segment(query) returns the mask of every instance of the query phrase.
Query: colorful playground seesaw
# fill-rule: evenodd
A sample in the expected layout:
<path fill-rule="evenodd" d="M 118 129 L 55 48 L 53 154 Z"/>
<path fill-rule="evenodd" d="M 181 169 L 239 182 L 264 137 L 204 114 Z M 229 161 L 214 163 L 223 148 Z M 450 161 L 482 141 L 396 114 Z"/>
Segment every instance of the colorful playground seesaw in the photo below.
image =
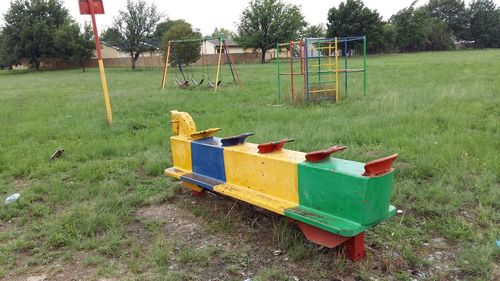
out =
<path fill-rule="evenodd" d="M 292 139 L 260 144 L 249 143 L 244 140 L 254 134 L 248 133 L 227 138 L 214 137 L 219 128 L 198 131 L 192 117 L 187 113 L 173 110 L 170 115 L 174 135 L 170 138 L 174 166 L 165 170 L 165 175 L 180 179 L 184 185 L 192 190 L 194 195 L 203 195 L 206 190 L 232 197 L 285 216 L 297 223 L 307 239 L 318 244 L 331 248 L 341 245 L 345 246 L 347 258 L 356 261 L 364 257 L 364 231 L 369 228 L 393 216 L 397 210 L 389 202 L 392 192 L 393 172 L 392 163 L 397 158 L 397 154 L 369 162 L 365 164 L 357 162 L 330 157 L 331 154 L 347 148 L 335 146 L 329 149 L 305 153 L 281 148 Z"/>

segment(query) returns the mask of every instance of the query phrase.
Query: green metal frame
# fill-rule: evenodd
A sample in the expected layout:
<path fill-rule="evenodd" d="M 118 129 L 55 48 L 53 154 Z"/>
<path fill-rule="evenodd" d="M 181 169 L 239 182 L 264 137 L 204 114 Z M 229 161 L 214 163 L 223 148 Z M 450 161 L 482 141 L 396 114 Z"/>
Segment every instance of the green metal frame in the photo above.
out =
<path fill-rule="evenodd" d="M 323 71 L 321 65 L 321 55 L 318 54 L 323 50 L 319 47 L 324 42 L 334 42 L 336 39 L 338 43 L 344 43 L 344 69 L 338 69 L 344 73 L 344 84 L 345 97 L 348 98 L 348 79 L 349 73 L 363 72 L 363 96 L 366 96 L 367 90 L 367 58 L 366 45 L 367 41 L 366 36 L 358 36 L 356 37 L 319 38 L 306 38 L 300 41 L 305 43 L 304 48 L 304 52 L 300 54 L 300 61 L 301 65 L 304 58 L 305 70 L 304 72 L 305 76 L 305 91 L 306 101 L 310 103 L 310 97 L 309 93 L 311 84 L 334 83 L 332 82 L 338 83 L 338 81 L 328 81 L 324 82 L 320 76 L 333 73 L 335 73 L 338 78 L 338 70 L 332 71 Z M 363 69 L 348 69 L 348 42 L 353 41 L 363 41 Z M 279 103 L 281 103 L 282 96 L 281 89 L 281 75 L 294 75 L 294 73 L 282 73 L 280 65 L 281 63 L 280 57 L 281 53 L 281 44 L 277 43 L 276 48 L 277 55 L 276 60 L 277 65 L 278 99 Z M 308 51 L 308 46 L 312 40 L 312 44 L 317 44 L 318 56 L 309 56 Z M 312 72 L 309 68 L 309 60 L 317 58 L 317 70 Z M 318 82 L 310 82 L 309 79 L 310 75 L 318 76 Z M 338 51 L 338 48 L 334 51 Z M 336 66 L 338 67 L 338 62 Z"/>

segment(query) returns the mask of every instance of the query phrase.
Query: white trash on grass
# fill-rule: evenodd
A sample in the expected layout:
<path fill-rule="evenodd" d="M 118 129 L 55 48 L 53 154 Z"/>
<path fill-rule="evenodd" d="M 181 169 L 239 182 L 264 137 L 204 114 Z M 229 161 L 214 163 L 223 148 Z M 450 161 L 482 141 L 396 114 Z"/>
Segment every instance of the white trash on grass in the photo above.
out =
<path fill-rule="evenodd" d="M 9 196 L 5 199 L 5 203 L 6 205 L 10 204 L 18 199 L 21 195 L 19 193 L 15 193 L 15 194 Z"/>

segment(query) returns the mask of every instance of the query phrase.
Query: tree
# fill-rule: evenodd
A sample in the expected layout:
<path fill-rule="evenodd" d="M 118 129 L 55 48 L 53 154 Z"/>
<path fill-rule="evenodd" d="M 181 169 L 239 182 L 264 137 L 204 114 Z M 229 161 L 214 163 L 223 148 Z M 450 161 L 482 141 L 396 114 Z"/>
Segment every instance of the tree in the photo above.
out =
<path fill-rule="evenodd" d="M 325 28 L 322 24 L 318 24 L 316 25 L 309 25 L 304 29 L 302 33 L 302 37 L 309 38 L 315 38 L 324 37 L 326 33 Z"/>
<path fill-rule="evenodd" d="M 252 0 L 242 13 L 240 17 L 240 22 L 238 26 L 238 36 L 234 39 L 244 48 L 261 49 L 261 61 L 265 63 L 265 56 L 267 51 L 275 47 L 277 43 L 284 42 L 295 39 L 300 36 L 300 32 L 306 23 L 299 7 L 295 5 L 286 4 L 280 0 Z"/>
<path fill-rule="evenodd" d="M 462 39 L 466 38 L 466 34 L 468 21 L 467 13 L 464 1 L 458 0 L 430 0 L 428 4 L 423 8 L 426 9 L 430 16 L 443 22 L 446 23 L 453 33 L 454 37 L 458 39 Z"/>
<path fill-rule="evenodd" d="M 110 43 L 118 47 L 122 50 L 130 54 L 131 60 L 131 69 L 135 71 L 136 63 L 141 53 L 149 51 L 155 48 L 151 44 L 154 39 L 154 33 L 158 24 L 162 17 L 162 16 L 157 10 L 154 4 L 149 5 L 143 0 L 137 0 L 137 2 L 133 2 L 132 0 L 127 0 L 126 6 L 124 10 L 120 10 L 118 15 L 114 20 L 112 30 L 114 36 L 110 37 Z"/>
<path fill-rule="evenodd" d="M 180 22 L 184 22 L 184 20 L 172 20 L 168 19 L 164 21 L 159 23 L 156 27 L 155 31 L 153 35 L 153 42 L 155 46 L 161 47 L 164 34 L 173 26 L 177 23 Z"/>
<path fill-rule="evenodd" d="M 396 43 L 396 36 L 397 38 L 396 28 L 394 24 L 389 23 L 385 23 L 383 26 L 383 39 L 384 37 L 383 51 L 387 53 L 390 53 L 395 51 Z"/>
<path fill-rule="evenodd" d="M 193 39 L 200 39 L 200 41 L 178 43 L 172 44 L 171 54 L 174 59 L 173 63 L 178 63 L 187 64 L 195 62 L 201 57 L 200 50 L 202 42 L 201 43 L 202 36 L 200 32 L 192 29 L 192 25 L 182 20 L 177 22 L 164 34 L 163 43 L 164 49 L 166 50 L 170 41 L 172 40 Z"/>
<path fill-rule="evenodd" d="M 382 51 L 384 43 L 383 30 L 383 23 L 381 17 L 376 10 L 371 10 L 363 5 L 365 4 L 360 0 L 348 0 L 345 2 L 340 3 L 339 8 L 332 7 L 328 12 L 327 35 L 329 37 L 341 37 L 365 35 L 368 38 L 367 43 L 367 52 L 375 52 Z"/>
<path fill-rule="evenodd" d="M 101 42 L 105 42 L 111 44 L 116 44 L 121 46 L 125 44 L 125 40 L 117 29 L 113 27 L 111 27 L 104 30 L 100 33 L 100 40 Z"/>
<path fill-rule="evenodd" d="M 95 45 L 93 41 L 93 33 L 92 28 L 87 22 L 84 26 L 82 31 L 79 25 L 75 23 L 61 28 L 56 32 L 55 37 L 56 48 L 58 49 L 59 57 L 79 66 L 82 67 L 83 72 L 85 72 L 85 64 L 92 56 L 95 49 Z"/>
<path fill-rule="evenodd" d="M 40 67 L 41 60 L 52 58 L 57 58 L 58 55 L 54 40 L 56 32 L 62 27 L 72 22 L 68 13 L 59 0 L 16 0 L 10 3 L 10 7 L 4 17 L 5 24 L 3 29 L 4 43 L 4 47 L 9 50 L 9 63 L 14 64 L 18 64 L 25 60 L 29 63 L 34 65 L 37 71 Z"/>
<path fill-rule="evenodd" d="M 234 36 L 233 32 L 227 29 L 223 28 L 215 28 L 211 35 L 212 38 L 218 38 L 222 35 L 224 38 L 228 39 L 232 39 Z"/>
<path fill-rule="evenodd" d="M 449 50 L 454 48 L 452 38 L 453 36 L 447 24 L 435 18 L 428 17 L 425 24 L 426 30 L 426 36 L 427 40 L 426 45 L 426 51 L 438 51 Z"/>
<path fill-rule="evenodd" d="M 9 52 L 4 43 L 5 42 L 3 33 L 0 29 L 0 69 L 3 70 L 4 68 L 8 68 L 10 69 L 12 65 L 9 60 Z"/>
<path fill-rule="evenodd" d="M 470 17 L 470 32 L 471 38 L 474 42 L 474 48 L 496 47 L 500 47 L 500 11 L 492 0 L 477 0 L 470 3 L 469 9 Z"/>
<path fill-rule="evenodd" d="M 396 26 L 396 46 L 403 51 L 419 51 L 424 49 L 427 43 L 427 37 L 425 23 L 426 25 L 427 16 L 425 11 L 421 9 L 415 9 L 414 7 L 415 1 L 411 6 L 400 11 L 395 15 L 391 17 L 390 22 Z"/>

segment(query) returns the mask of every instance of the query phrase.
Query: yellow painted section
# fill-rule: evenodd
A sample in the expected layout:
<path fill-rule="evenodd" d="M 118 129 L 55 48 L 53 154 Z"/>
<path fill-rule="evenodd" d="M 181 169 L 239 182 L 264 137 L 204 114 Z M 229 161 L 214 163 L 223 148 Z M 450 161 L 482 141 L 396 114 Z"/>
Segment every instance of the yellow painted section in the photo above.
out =
<path fill-rule="evenodd" d="M 192 134 L 196 132 L 196 125 L 194 121 L 190 115 L 188 113 L 184 112 L 180 112 L 176 110 L 173 110 L 169 113 L 171 113 L 171 120 L 172 130 L 174 134 L 174 135 L 178 135 L 186 138 L 190 138 Z"/>
<path fill-rule="evenodd" d="M 194 191 L 199 192 L 203 191 L 203 188 L 200 187 L 194 184 L 187 182 L 183 181 L 182 184 L 184 186 L 188 188 L 189 188 Z"/>
<path fill-rule="evenodd" d="M 297 163 L 305 160 L 305 153 L 294 151 L 284 149 L 280 151 L 267 154 L 262 154 L 258 153 L 257 144 L 248 143 L 224 148 L 224 159 L 226 175 L 226 181 L 231 184 L 247 188 L 259 193 L 259 196 L 266 196 L 278 199 L 293 205 L 298 205 L 298 170 Z M 275 203 L 259 205 L 261 200 L 256 200 L 255 204 L 267 209 L 272 209 L 267 205 Z M 241 191 L 232 193 L 244 194 Z M 235 195 L 239 199 L 246 201 L 246 200 Z M 277 207 L 273 209 L 281 209 Z"/>
<path fill-rule="evenodd" d="M 180 179 L 180 177 L 186 174 L 191 172 L 192 171 L 181 170 L 174 167 L 171 167 L 164 170 L 164 174 L 165 176 L 169 176 L 178 179 Z"/>
<path fill-rule="evenodd" d="M 279 214 L 284 215 L 285 209 L 297 207 L 298 203 L 291 202 L 259 192 L 249 188 L 236 185 L 232 184 L 222 184 L 214 186 L 214 191 L 246 202 L 251 204 L 274 212 Z"/>
<path fill-rule="evenodd" d="M 215 83 L 214 92 L 217 92 L 219 82 L 220 72 L 221 61 L 222 53 L 223 42 L 220 41 L 220 47 L 218 59 L 217 70 L 216 78 Z"/>
<path fill-rule="evenodd" d="M 193 133 L 190 135 L 193 140 L 198 140 L 206 138 L 215 136 L 216 134 L 220 129 L 221 128 L 212 128 L 206 130 L 200 131 Z"/>
<path fill-rule="evenodd" d="M 171 120 L 172 130 L 174 135 L 178 135 L 183 137 L 187 139 L 192 139 L 196 140 L 208 137 L 214 136 L 221 128 L 213 128 L 202 131 L 197 131 L 195 122 L 189 114 L 185 112 L 180 112 L 176 110 L 171 110 Z"/>
<path fill-rule="evenodd" d="M 169 61 L 171 46 L 170 42 L 169 41 L 167 52 L 164 68 L 163 77 L 162 75 L 161 89 L 164 90 L 167 79 L 168 69 Z"/>
<path fill-rule="evenodd" d="M 191 141 L 186 138 L 179 136 L 172 136 L 170 139 L 172 151 L 173 164 L 176 170 L 180 170 L 175 174 L 179 174 L 179 172 L 187 173 L 192 171 L 191 145 Z M 177 176 L 171 175 L 175 177 Z"/>
<path fill-rule="evenodd" d="M 105 103 L 107 114 L 109 124 L 112 124 L 112 112 L 109 95 L 108 94 L 107 82 L 103 63 L 101 59 L 99 59 L 98 62 L 99 69 L 102 86 Z"/>

